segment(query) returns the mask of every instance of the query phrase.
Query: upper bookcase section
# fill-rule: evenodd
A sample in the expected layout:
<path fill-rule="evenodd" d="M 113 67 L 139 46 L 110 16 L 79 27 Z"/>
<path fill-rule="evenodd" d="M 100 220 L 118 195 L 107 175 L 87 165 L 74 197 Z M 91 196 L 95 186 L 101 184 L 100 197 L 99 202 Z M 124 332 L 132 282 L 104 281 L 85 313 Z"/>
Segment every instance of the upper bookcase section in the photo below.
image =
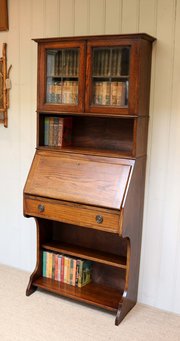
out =
<path fill-rule="evenodd" d="M 38 106 L 37 110 L 40 112 L 65 113 L 81 113 L 101 115 L 129 115 L 133 116 L 142 115 L 148 115 L 149 107 L 151 57 L 152 43 L 155 39 L 149 35 L 143 34 L 131 34 L 127 35 L 113 35 L 80 37 L 58 38 L 34 39 L 38 44 Z"/>

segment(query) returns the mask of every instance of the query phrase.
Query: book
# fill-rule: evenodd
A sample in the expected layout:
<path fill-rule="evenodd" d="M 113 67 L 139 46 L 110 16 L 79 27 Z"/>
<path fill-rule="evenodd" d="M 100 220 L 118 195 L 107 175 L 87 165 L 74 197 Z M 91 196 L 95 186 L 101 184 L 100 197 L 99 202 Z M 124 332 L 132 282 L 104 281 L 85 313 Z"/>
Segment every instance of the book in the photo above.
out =
<path fill-rule="evenodd" d="M 81 260 L 80 263 L 78 277 L 78 282 L 77 286 L 81 288 L 81 287 L 86 285 L 87 284 L 91 282 L 92 265 L 92 262 L 87 260 Z"/>
<path fill-rule="evenodd" d="M 48 136 L 48 144 L 49 146 L 53 146 L 54 136 L 54 117 L 50 117 L 49 119 L 49 123 Z"/>
<path fill-rule="evenodd" d="M 76 268 L 77 260 L 75 259 L 73 259 L 73 270 L 72 281 L 72 285 L 75 286 L 76 284 Z"/>
<path fill-rule="evenodd" d="M 58 254 L 55 254 L 55 272 L 54 279 L 57 280 L 58 280 Z"/>
<path fill-rule="evenodd" d="M 69 277 L 69 284 L 72 285 L 73 285 L 73 272 L 74 268 L 73 270 L 74 266 L 74 259 L 72 258 L 70 258 L 70 262 Z"/>
<path fill-rule="evenodd" d="M 124 106 L 125 104 L 126 88 L 125 82 L 118 82 L 117 87 L 117 105 L 120 106 Z"/>
<path fill-rule="evenodd" d="M 51 278 L 54 279 L 55 279 L 55 258 L 56 254 L 52 253 L 52 271 Z"/>
<path fill-rule="evenodd" d="M 61 281 L 61 275 L 62 261 L 62 255 L 57 255 L 57 264 L 58 262 L 57 267 L 58 267 L 57 274 L 57 280 L 60 281 Z"/>
<path fill-rule="evenodd" d="M 63 146 L 67 146 L 71 144 L 72 128 L 72 119 L 71 117 L 67 117 L 61 118 L 63 117 L 56 117 L 50 116 L 52 117 L 45 117 L 44 122 L 44 146 L 57 146 L 61 147 Z"/>
<path fill-rule="evenodd" d="M 52 278 L 52 253 L 50 252 L 46 252 L 46 277 L 48 278 Z"/>
<path fill-rule="evenodd" d="M 66 117 L 62 118 L 59 118 L 59 126 L 58 137 L 57 146 L 67 146 L 71 144 L 72 130 L 72 118 L 70 117 Z"/>
<path fill-rule="evenodd" d="M 43 251 L 43 265 L 42 269 L 43 267 L 42 271 L 43 269 L 42 273 L 43 277 L 46 277 L 46 267 L 47 253 L 46 251 Z"/>
<path fill-rule="evenodd" d="M 91 279 L 92 267 L 92 262 L 88 260 L 78 259 L 60 254 L 52 253 L 54 252 L 43 251 L 42 256 L 42 262 L 43 260 L 42 269 L 42 273 L 43 277 L 51 278 L 57 281 L 66 283 L 70 285 L 77 286 L 80 288 L 84 286 L 89 283 L 90 283 Z"/>
<path fill-rule="evenodd" d="M 75 282 L 75 286 L 78 286 L 79 277 L 80 273 L 80 265 L 81 261 L 82 260 L 78 259 L 76 261 L 76 267 Z"/>
<path fill-rule="evenodd" d="M 60 281 L 63 282 L 64 282 L 64 258 L 65 258 L 62 254 L 61 261 L 61 266 L 60 277 Z"/>

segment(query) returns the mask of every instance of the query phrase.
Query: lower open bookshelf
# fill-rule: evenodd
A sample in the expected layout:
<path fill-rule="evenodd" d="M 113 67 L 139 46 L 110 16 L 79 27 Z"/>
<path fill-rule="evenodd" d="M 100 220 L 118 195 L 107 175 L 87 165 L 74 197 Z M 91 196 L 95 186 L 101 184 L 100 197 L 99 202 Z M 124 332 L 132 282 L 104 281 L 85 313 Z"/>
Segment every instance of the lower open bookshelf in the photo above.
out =
<path fill-rule="evenodd" d="M 81 288 L 75 287 L 71 285 L 61 282 L 55 281 L 55 280 L 43 277 L 40 277 L 33 282 L 34 286 L 57 294 L 63 296 L 93 305 L 112 311 L 116 312 L 118 308 L 119 304 L 122 300 L 122 293 L 119 292 L 119 290 L 108 287 L 92 282 L 88 284 Z"/>

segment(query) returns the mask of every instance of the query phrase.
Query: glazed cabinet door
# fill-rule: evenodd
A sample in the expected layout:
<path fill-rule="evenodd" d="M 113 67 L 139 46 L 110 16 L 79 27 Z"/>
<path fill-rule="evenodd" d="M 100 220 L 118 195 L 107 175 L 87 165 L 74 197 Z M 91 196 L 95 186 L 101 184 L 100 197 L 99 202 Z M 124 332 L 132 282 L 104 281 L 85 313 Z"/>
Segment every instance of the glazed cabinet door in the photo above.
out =
<path fill-rule="evenodd" d="M 73 41 L 71 42 L 60 42 L 48 43 L 48 42 L 39 44 L 38 55 L 38 111 L 65 112 L 78 112 L 84 110 L 84 92 L 85 70 L 85 47 L 84 42 Z"/>
<path fill-rule="evenodd" d="M 86 112 L 107 114 L 132 115 L 136 114 L 138 92 L 137 94 L 138 74 L 138 42 L 134 42 L 126 40 L 119 40 L 116 39 L 112 40 L 104 40 L 99 41 L 93 40 L 88 42 L 87 51 L 86 85 Z"/>

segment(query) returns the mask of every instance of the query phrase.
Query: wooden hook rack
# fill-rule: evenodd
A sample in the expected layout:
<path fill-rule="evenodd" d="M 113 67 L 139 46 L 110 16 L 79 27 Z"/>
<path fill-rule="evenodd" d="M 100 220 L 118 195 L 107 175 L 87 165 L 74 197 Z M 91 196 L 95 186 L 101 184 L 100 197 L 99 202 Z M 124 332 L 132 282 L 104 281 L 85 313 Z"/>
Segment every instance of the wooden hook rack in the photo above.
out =
<path fill-rule="evenodd" d="M 2 56 L 0 59 L 0 123 L 5 125 L 4 126 L 4 127 L 8 128 L 8 117 L 9 99 L 9 91 L 11 87 L 11 84 L 9 76 L 12 65 L 7 69 L 7 44 L 5 43 L 3 43 L 2 50 Z"/>

